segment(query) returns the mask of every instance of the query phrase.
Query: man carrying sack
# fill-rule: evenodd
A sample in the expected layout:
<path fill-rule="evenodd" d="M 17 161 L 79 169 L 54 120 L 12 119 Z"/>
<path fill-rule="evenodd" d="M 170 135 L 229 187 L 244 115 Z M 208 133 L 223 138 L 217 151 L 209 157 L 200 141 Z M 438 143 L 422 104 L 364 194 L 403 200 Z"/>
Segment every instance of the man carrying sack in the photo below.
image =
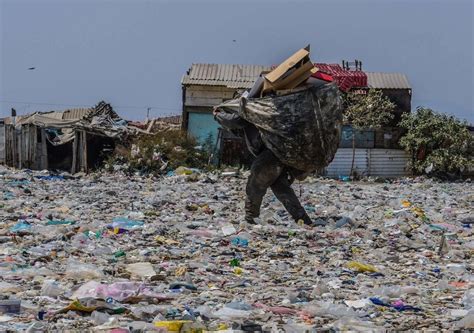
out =
<path fill-rule="evenodd" d="M 238 115 L 234 113 L 224 113 L 215 108 L 214 113 L 215 120 L 225 128 L 229 130 L 236 130 L 240 129 L 244 131 L 245 138 L 248 149 L 255 158 L 251 167 L 251 172 L 246 185 L 245 218 L 246 222 L 252 224 L 256 223 L 254 219 L 259 217 L 262 200 L 268 188 L 271 188 L 276 197 L 284 206 L 295 221 L 303 220 L 305 224 L 309 225 L 313 224 L 311 220 L 300 203 L 291 185 L 296 178 L 300 180 L 304 179 L 307 174 L 302 171 L 297 170 L 282 163 L 270 150 L 266 148 L 256 127 L 243 119 Z"/>
<path fill-rule="evenodd" d="M 300 203 L 291 185 L 295 179 L 302 180 L 310 173 L 324 168 L 332 161 L 339 144 L 342 119 L 342 100 L 337 86 L 311 77 L 317 70 L 309 59 L 309 46 L 298 51 L 284 62 L 269 73 L 259 78 L 252 89 L 236 99 L 225 102 L 215 107 L 213 112 L 215 120 L 228 131 L 243 130 L 248 149 L 255 158 L 251 167 L 251 171 L 246 187 L 245 218 L 248 223 L 255 223 L 255 218 L 259 217 L 262 200 L 269 187 L 296 222 L 302 220 L 305 225 L 313 225 L 312 221 Z"/>

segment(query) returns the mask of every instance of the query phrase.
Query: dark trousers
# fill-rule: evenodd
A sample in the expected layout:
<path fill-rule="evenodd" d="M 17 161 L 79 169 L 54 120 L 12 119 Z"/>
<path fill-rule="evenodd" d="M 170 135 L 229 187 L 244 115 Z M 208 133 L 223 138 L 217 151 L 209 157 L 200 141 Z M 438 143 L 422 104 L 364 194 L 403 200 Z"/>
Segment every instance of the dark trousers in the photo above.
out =
<path fill-rule="evenodd" d="M 308 217 L 291 186 L 294 180 L 287 167 L 278 160 L 270 150 L 266 150 L 259 154 L 252 164 L 251 171 L 246 188 L 246 195 L 245 210 L 247 219 L 251 219 L 259 217 L 262 200 L 269 186 L 277 198 L 284 206 L 295 221 L 302 219 L 306 220 Z"/>

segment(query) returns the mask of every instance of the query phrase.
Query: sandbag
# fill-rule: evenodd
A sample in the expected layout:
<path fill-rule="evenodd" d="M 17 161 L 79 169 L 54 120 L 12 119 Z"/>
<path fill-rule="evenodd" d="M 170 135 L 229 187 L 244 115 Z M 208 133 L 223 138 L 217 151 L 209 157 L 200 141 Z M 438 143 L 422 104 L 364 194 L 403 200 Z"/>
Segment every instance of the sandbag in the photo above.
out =
<path fill-rule="evenodd" d="M 271 150 L 281 162 L 296 169 L 304 171 L 315 171 L 326 167 L 333 159 L 339 145 L 342 120 L 342 101 L 338 87 L 334 83 L 319 85 L 310 85 L 306 88 L 286 95 L 260 98 L 240 98 L 222 103 L 217 108 L 227 112 L 237 112 L 244 119 L 257 127 L 267 148 Z"/>

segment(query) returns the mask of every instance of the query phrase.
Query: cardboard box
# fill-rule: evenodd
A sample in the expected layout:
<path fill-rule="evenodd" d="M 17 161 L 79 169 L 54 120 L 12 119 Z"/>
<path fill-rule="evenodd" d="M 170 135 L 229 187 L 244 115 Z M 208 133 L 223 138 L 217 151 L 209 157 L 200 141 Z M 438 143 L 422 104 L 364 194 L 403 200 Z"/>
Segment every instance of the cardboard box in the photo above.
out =
<path fill-rule="evenodd" d="M 298 51 L 265 76 L 264 77 L 264 81 L 262 93 L 284 89 L 292 89 L 308 79 L 309 77 L 317 72 L 317 68 L 315 68 L 309 57 L 309 44 L 307 47 Z"/>

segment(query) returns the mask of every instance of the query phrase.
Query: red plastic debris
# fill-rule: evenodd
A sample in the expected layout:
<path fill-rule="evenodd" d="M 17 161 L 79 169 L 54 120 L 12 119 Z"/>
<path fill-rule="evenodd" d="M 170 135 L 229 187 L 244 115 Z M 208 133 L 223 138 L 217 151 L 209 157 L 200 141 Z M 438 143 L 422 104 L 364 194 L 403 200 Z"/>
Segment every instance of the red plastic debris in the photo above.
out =
<path fill-rule="evenodd" d="M 314 74 L 313 73 L 313 77 L 327 81 L 334 81 L 338 84 L 339 88 L 343 91 L 347 91 L 354 87 L 367 87 L 367 75 L 362 71 L 351 71 L 343 69 L 340 65 L 336 64 L 330 64 L 318 63 L 314 65 L 320 70 Z"/>

